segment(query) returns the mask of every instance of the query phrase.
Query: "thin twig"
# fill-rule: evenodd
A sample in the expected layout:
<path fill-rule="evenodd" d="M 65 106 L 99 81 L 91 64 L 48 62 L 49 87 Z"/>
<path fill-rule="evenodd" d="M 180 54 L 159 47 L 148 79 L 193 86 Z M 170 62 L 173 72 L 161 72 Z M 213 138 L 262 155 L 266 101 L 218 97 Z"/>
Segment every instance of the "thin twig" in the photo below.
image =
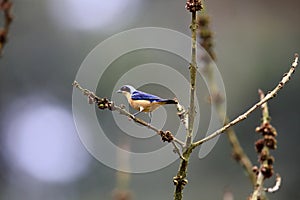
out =
<path fill-rule="evenodd" d="M 298 64 L 298 54 L 295 54 L 294 62 L 293 62 L 291 67 L 289 71 L 288 72 L 284 74 L 282 79 L 277 86 L 262 99 L 254 105 L 243 114 L 239 116 L 221 128 L 214 132 L 208 136 L 194 143 L 192 143 L 192 148 L 194 148 L 208 141 L 221 134 L 227 130 L 234 125 L 246 119 L 252 112 L 258 108 L 263 104 L 276 96 L 276 95 L 290 79 L 296 68 Z"/>
<path fill-rule="evenodd" d="M 269 193 L 273 193 L 279 190 L 281 185 L 281 178 L 279 174 L 277 174 L 276 177 L 276 181 L 275 185 L 271 188 L 264 188 L 264 191 Z"/>
<path fill-rule="evenodd" d="M 182 141 L 174 137 L 173 140 L 175 143 L 179 144 L 182 149 L 185 147 L 185 143 Z"/>
<path fill-rule="evenodd" d="M 171 142 L 174 148 L 174 152 L 177 153 L 182 160 L 186 160 L 185 159 L 182 155 L 179 148 L 177 146 L 174 140 L 172 141 Z"/>

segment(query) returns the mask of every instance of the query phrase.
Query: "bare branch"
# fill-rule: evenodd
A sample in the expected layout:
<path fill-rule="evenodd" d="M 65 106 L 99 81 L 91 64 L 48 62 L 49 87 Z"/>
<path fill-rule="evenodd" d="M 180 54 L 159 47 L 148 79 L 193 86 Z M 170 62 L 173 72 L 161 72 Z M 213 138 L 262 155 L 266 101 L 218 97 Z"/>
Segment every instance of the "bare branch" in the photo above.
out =
<path fill-rule="evenodd" d="M 256 172 L 257 174 L 258 172 L 256 183 L 254 189 L 254 191 L 252 195 L 251 200 L 266 200 L 267 198 L 263 188 L 264 180 L 273 176 L 274 171 L 273 169 L 274 157 L 270 155 L 270 150 L 275 149 L 276 149 L 276 144 L 277 142 L 275 137 L 277 136 L 277 132 L 275 128 L 270 124 L 270 119 L 268 106 L 266 101 L 265 103 L 261 105 L 262 111 L 262 122 L 260 126 L 256 128 L 256 132 L 261 133 L 261 134 L 263 138 L 262 139 L 258 139 L 255 144 L 256 150 L 257 151 L 260 163 L 260 168 L 256 167 L 255 166 Z M 259 90 L 260 99 L 264 99 L 265 95 L 263 91 Z"/>
<path fill-rule="evenodd" d="M 170 131 L 165 131 L 161 130 L 150 124 L 136 117 L 130 113 L 122 106 L 120 106 L 114 105 L 114 103 L 106 98 L 101 98 L 96 95 L 92 92 L 87 89 L 82 88 L 80 85 L 77 81 L 74 81 L 72 85 L 76 88 L 80 90 L 83 94 L 84 95 L 88 97 L 88 102 L 91 104 L 95 103 L 98 107 L 100 109 L 108 109 L 112 111 L 116 111 L 120 113 L 119 114 L 127 116 L 135 122 L 148 128 L 160 135 L 163 142 L 167 141 L 169 144 L 171 141 L 175 149 L 174 152 L 179 154 L 180 158 L 183 158 L 180 152 L 178 146 L 177 148 L 176 143 L 183 147 L 184 144 L 185 143 L 174 137 Z"/>
<path fill-rule="evenodd" d="M 182 155 L 179 148 L 177 146 L 174 140 L 172 141 L 171 142 L 174 148 L 174 152 L 177 153 L 182 160 L 186 160 L 185 159 Z"/>
<path fill-rule="evenodd" d="M 186 179 L 187 173 L 187 169 L 190 156 L 192 149 L 190 149 L 192 142 L 194 125 L 195 113 L 195 104 L 196 82 L 197 62 L 196 58 L 197 40 L 197 27 L 198 29 L 197 20 L 197 11 L 202 10 L 202 4 L 201 0 L 187 0 L 186 5 L 186 9 L 191 12 L 191 23 L 190 25 L 192 42 L 191 51 L 191 62 L 189 67 L 190 71 L 190 103 L 187 113 L 182 106 L 182 114 L 180 118 L 183 123 L 187 129 L 186 142 L 183 154 L 184 159 L 181 160 L 179 168 L 176 177 L 174 177 L 173 181 L 175 185 L 174 196 L 174 200 L 181 200 L 183 196 L 183 191 L 184 187 L 188 182 Z M 180 111 L 180 106 L 176 108 Z"/>
<path fill-rule="evenodd" d="M 192 11 L 192 21 L 190 27 L 192 34 L 192 53 L 191 62 L 189 67 L 190 71 L 190 102 L 188 112 L 188 128 L 187 133 L 186 144 L 187 148 L 191 144 L 193 135 L 193 130 L 195 114 L 195 104 L 196 76 L 197 69 L 196 54 L 197 34 L 196 36 L 197 30 L 196 15 L 196 11 Z"/>
<path fill-rule="evenodd" d="M 284 74 L 282 79 L 277 86 L 262 99 L 254 105 L 243 114 L 239 116 L 232 121 L 227 124 L 210 135 L 192 144 L 193 149 L 194 148 L 202 144 L 203 143 L 208 141 L 221 134 L 227 130 L 234 125 L 246 119 L 252 112 L 258 108 L 263 104 L 276 96 L 277 94 L 290 79 L 296 68 L 298 64 L 298 54 L 295 54 L 294 62 L 292 64 L 290 70 L 286 73 Z"/>

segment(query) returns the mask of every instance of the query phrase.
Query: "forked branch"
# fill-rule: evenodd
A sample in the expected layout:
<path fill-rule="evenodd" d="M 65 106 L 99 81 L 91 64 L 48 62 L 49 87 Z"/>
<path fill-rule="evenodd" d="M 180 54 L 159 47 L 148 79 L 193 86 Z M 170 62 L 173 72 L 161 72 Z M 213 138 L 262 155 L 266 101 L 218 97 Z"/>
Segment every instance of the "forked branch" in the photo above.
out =
<path fill-rule="evenodd" d="M 263 104 L 276 96 L 277 94 L 291 78 L 292 74 L 294 73 L 296 68 L 298 65 L 298 61 L 299 55 L 295 54 L 294 62 L 292 63 L 291 67 L 288 72 L 284 74 L 282 79 L 275 88 L 271 91 L 262 99 L 254 105 L 243 114 L 239 116 L 224 126 L 208 136 L 194 143 L 192 143 L 192 148 L 194 148 L 212 139 L 221 134 L 227 130 L 234 125 L 244 120 L 254 111 L 258 108 L 262 106 Z"/>

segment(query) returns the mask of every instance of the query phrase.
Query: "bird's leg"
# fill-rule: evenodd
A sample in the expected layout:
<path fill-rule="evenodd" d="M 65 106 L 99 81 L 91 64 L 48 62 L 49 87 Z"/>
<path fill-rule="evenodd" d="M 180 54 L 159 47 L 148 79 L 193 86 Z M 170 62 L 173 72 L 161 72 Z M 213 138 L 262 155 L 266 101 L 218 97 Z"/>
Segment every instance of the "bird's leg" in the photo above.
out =
<path fill-rule="evenodd" d="M 149 124 L 151 124 L 152 118 L 152 112 L 149 112 L 149 116 L 150 120 L 149 119 Z"/>
<path fill-rule="evenodd" d="M 137 112 L 131 115 L 135 116 L 134 117 L 143 111 L 139 111 Z"/>
<path fill-rule="evenodd" d="M 140 110 L 132 115 L 135 116 L 140 113 L 144 110 L 144 108 L 140 106 L 139 109 Z"/>

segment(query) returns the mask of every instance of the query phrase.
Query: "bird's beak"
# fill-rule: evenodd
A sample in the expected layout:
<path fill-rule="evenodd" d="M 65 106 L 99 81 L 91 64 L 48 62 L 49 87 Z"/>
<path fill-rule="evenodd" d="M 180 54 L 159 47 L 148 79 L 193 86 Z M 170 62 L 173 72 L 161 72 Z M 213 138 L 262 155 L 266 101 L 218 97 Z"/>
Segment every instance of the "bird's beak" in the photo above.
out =
<path fill-rule="evenodd" d="M 122 93 L 122 91 L 121 90 L 117 90 L 116 93 Z"/>

